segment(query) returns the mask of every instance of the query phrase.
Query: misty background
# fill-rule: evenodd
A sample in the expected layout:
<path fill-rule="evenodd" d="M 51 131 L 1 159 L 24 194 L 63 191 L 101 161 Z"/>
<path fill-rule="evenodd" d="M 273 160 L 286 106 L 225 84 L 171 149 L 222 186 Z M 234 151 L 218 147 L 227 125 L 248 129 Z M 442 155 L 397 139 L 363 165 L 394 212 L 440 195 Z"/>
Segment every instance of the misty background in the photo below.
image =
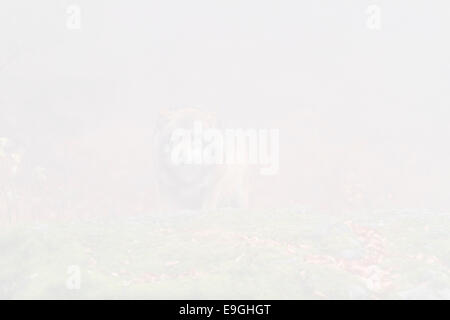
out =
<path fill-rule="evenodd" d="M 218 1 L 79 1 L 73 2 L 48 0 L 34 3 L 19 0 L 1 2 L 0 8 L 0 136 L 8 138 L 24 153 L 22 168 L 45 168 L 47 192 L 55 199 L 69 198 L 71 202 L 60 206 L 72 207 L 85 200 L 84 209 L 94 213 L 109 205 L 120 211 L 151 210 L 154 199 L 151 145 L 156 115 L 163 109 L 195 106 L 214 113 L 228 128 L 276 128 L 280 130 L 280 173 L 272 177 L 257 177 L 253 185 L 253 205 L 257 207 L 304 207 L 331 213 L 347 211 L 367 212 L 408 208 L 444 211 L 449 209 L 450 172 L 448 147 L 450 108 L 450 84 L 449 6 L 446 1 Z M 367 28 L 367 7 L 373 4 L 381 7 L 381 31 Z M 81 30 L 66 28 L 68 5 L 77 4 L 81 10 Z"/>

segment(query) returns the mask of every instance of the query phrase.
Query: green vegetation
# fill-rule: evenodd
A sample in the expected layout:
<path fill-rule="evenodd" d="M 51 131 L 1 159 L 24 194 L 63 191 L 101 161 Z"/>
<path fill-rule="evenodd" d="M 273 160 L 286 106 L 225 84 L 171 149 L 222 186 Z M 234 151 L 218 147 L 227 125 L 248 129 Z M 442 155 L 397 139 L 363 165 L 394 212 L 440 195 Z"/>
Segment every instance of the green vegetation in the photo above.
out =
<path fill-rule="evenodd" d="M 276 210 L 264 212 L 246 212 L 235 210 L 224 210 L 216 213 L 181 215 L 172 218 L 122 217 L 24 225 L 3 225 L 0 234 L 0 298 L 102 298 L 157 298 L 242 299 L 363 298 L 450 298 L 450 241 L 448 235 L 450 215 L 407 212 L 403 214 L 379 213 L 371 215 L 376 218 L 354 216 L 338 217 L 291 210 Z M 66 285 L 68 266 L 79 266 L 81 273 L 81 286 L 79 290 L 69 290 Z"/>

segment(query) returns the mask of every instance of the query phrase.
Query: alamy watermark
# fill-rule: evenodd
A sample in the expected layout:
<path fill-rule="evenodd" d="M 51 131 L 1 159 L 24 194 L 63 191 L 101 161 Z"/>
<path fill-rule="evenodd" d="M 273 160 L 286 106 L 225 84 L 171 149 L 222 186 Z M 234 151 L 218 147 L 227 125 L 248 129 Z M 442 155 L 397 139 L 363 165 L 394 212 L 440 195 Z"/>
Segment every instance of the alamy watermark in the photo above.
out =
<path fill-rule="evenodd" d="M 173 131 L 171 137 L 171 143 L 169 149 L 171 162 L 176 165 L 188 164 L 193 165 L 260 165 L 260 175 L 274 175 L 278 173 L 279 167 L 279 129 L 222 129 L 207 127 L 200 121 L 194 121 L 192 129 L 182 128 L 178 128 Z"/>
<path fill-rule="evenodd" d="M 75 265 L 70 265 L 72 266 L 68 266 L 67 271 L 68 276 L 66 280 L 66 288 L 69 290 L 80 290 L 81 288 L 81 269 L 79 266 Z"/>
<path fill-rule="evenodd" d="M 366 23 L 366 27 L 371 30 L 377 31 L 381 30 L 382 26 L 382 11 L 380 6 L 375 4 L 373 4 L 368 6 L 366 10 L 367 18 Z"/>
<path fill-rule="evenodd" d="M 66 12 L 67 16 L 66 21 L 66 27 L 70 30 L 80 30 L 82 26 L 81 12 L 81 8 L 80 6 L 76 4 L 72 4 L 67 7 Z"/>

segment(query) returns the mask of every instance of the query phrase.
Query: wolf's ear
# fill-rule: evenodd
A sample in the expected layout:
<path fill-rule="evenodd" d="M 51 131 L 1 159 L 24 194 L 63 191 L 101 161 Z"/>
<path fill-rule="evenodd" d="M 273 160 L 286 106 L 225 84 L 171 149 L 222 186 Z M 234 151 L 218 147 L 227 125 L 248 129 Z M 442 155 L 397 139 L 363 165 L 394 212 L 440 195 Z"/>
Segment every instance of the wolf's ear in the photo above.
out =
<path fill-rule="evenodd" d="M 165 127 L 173 119 L 175 115 L 175 113 L 173 110 L 167 109 L 162 109 L 157 113 L 156 120 L 156 128 L 161 129 Z"/>
<path fill-rule="evenodd" d="M 158 115 L 160 119 L 170 120 L 174 118 L 175 112 L 173 110 L 167 109 L 162 109 L 163 110 L 160 110 Z"/>

